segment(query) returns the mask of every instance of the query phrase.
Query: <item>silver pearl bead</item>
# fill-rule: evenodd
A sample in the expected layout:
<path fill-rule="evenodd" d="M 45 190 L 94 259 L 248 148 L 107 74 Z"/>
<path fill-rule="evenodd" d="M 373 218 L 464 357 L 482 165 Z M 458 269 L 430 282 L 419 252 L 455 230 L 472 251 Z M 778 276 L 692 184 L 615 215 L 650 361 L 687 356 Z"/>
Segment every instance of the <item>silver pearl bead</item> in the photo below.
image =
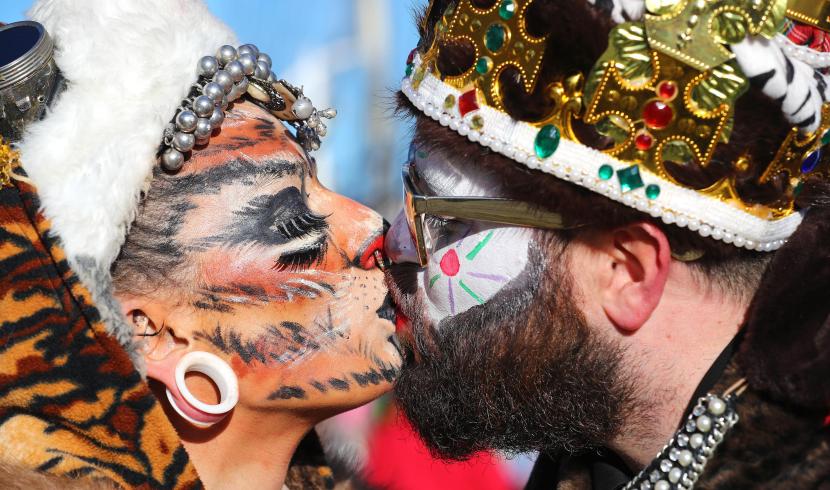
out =
<path fill-rule="evenodd" d="M 232 87 L 234 82 L 233 78 L 227 71 L 223 70 L 217 71 L 212 80 L 220 85 L 224 89 L 225 93 L 229 92 Z"/>
<path fill-rule="evenodd" d="M 213 129 L 220 127 L 223 122 L 225 118 L 224 111 L 217 107 L 214 110 L 209 119 L 210 124 Z"/>
<path fill-rule="evenodd" d="M 257 65 L 255 69 L 254 76 L 257 78 L 265 80 L 268 76 L 270 71 L 270 67 L 265 63 L 259 60 L 256 65 Z"/>
<path fill-rule="evenodd" d="M 708 401 L 708 409 L 715 415 L 721 415 L 725 412 L 726 408 L 725 402 L 721 399 L 717 397 L 714 397 Z"/>
<path fill-rule="evenodd" d="M 660 480 L 655 483 L 654 487 L 654 490 L 670 490 L 671 487 L 668 481 L 664 480 Z"/>
<path fill-rule="evenodd" d="M 183 166 L 184 160 L 184 154 L 173 148 L 169 148 L 162 154 L 161 165 L 164 170 L 168 172 L 176 172 Z"/>
<path fill-rule="evenodd" d="M 227 96 L 228 100 L 233 101 L 237 99 L 241 96 L 246 93 L 249 83 L 247 78 L 243 78 L 240 82 L 236 83 Z"/>
<path fill-rule="evenodd" d="M 202 140 L 209 137 L 214 129 L 211 124 L 209 118 L 199 118 L 195 129 L 193 134 L 197 141 Z"/>
<path fill-rule="evenodd" d="M 278 80 L 276 74 L 272 71 L 270 71 L 267 78 L 267 81 L 272 83 Z"/>
<path fill-rule="evenodd" d="M 224 45 L 219 48 L 216 56 L 219 60 L 223 66 L 237 59 L 237 52 L 235 48 L 229 45 Z"/>
<path fill-rule="evenodd" d="M 333 108 L 328 108 L 326 109 L 318 112 L 319 115 L 324 118 L 331 119 L 335 118 L 337 115 L 337 110 Z"/>
<path fill-rule="evenodd" d="M 243 67 L 238 60 L 234 60 L 226 65 L 224 68 L 231 76 L 235 82 L 239 82 L 245 75 Z"/>
<path fill-rule="evenodd" d="M 256 56 L 252 53 L 246 53 L 240 55 L 237 61 L 242 65 L 243 71 L 245 75 L 253 75 L 255 71 L 257 61 Z"/>
<path fill-rule="evenodd" d="M 244 54 L 250 54 L 255 57 L 259 54 L 259 50 L 255 45 L 251 44 L 244 44 L 237 49 L 238 53 L 240 57 Z"/>
<path fill-rule="evenodd" d="M 310 117 L 313 112 L 314 108 L 312 102 L 308 98 L 304 97 L 300 97 L 294 102 L 293 107 L 293 112 L 296 117 L 301 120 L 304 120 Z"/>
<path fill-rule="evenodd" d="M 204 56 L 199 60 L 198 65 L 198 71 L 201 76 L 209 77 L 213 76 L 219 68 L 219 64 L 217 59 L 212 56 Z"/>
<path fill-rule="evenodd" d="M 712 429 L 712 421 L 709 417 L 705 415 L 701 415 L 696 421 L 698 430 L 705 433 Z"/>
<path fill-rule="evenodd" d="M 177 150 L 181 152 L 185 152 L 190 151 L 193 147 L 195 143 L 195 138 L 193 134 L 180 132 L 176 132 L 173 137 L 172 146 Z"/>
<path fill-rule="evenodd" d="M 690 465 L 693 461 L 693 453 L 687 449 L 680 452 L 678 456 L 678 462 L 681 466 L 686 467 Z"/>
<path fill-rule="evenodd" d="M 703 435 L 699 433 L 694 433 L 696 434 L 691 435 L 689 443 L 692 448 L 698 448 L 703 445 L 704 439 Z"/>
<path fill-rule="evenodd" d="M 178 130 L 185 132 L 191 132 L 195 129 L 197 121 L 197 115 L 193 112 L 189 110 L 183 110 L 177 114 L 175 122 Z"/>
<path fill-rule="evenodd" d="M 272 66 L 272 60 L 270 56 L 268 54 L 264 53 L 259 53 L 257 57 L 257 61 L 263 62 L 268 65 L 268 70 L 269 72 Z"/>
<path fill-rule="evenodd" d="M 201 95 L 194 100 L 193 105 L 193 110 L 197 116 L 201 117 L 205 117 L 209 116 L 212 112 L 215 106 L 214 100 L 206 95 Z"/>
<path fill-rule="evenodd" d="M 204 86 L 203 90 L 203 94 L 211 98 L 216 103 L 220 102 L 222 98 L 225 94 L 223 87 L 219 84 L 215 82 L 209 82 Z"/>

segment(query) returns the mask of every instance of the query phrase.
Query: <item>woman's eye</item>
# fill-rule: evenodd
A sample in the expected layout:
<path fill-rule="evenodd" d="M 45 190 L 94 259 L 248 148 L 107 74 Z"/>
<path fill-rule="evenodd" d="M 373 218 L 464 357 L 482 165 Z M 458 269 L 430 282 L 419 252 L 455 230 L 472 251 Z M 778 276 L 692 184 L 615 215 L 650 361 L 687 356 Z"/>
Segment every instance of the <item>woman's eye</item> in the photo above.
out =
<path fill-rule="evenodd" d="M 310 245 L 304 247 L 298 250 L 283 253 L 276 261 L 273 269 L 280 271 L 294 271 L 308 268 L 322 262 L 326 254 L 328 243 L 326 238 L 322 236 L 322 239 Z"/>

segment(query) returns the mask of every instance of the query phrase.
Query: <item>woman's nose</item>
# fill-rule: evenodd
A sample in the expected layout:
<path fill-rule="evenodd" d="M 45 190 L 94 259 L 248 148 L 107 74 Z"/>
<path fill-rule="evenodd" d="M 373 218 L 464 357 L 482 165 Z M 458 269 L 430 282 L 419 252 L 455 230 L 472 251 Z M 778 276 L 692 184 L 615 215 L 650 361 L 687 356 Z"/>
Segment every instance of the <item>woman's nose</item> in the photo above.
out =
<path fill-rule="evenodd" d="M 394 263 L 419 263 L 415 245 L 409 230 L 409 228 L 403 210 L 396 217 L 387 233 L 385 244 L 385 248 L 386 256 Z"/>

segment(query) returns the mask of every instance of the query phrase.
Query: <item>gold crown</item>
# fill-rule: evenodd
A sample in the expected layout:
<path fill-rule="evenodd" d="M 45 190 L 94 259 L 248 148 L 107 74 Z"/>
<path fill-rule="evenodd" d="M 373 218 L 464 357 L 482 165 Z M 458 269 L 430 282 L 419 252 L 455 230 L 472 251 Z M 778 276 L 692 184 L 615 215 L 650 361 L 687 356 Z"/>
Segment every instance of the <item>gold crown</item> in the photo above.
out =
<path fill-rule="evenodd" d="M 614 143 L 604 152 L 632 165 L 635 173 L 640 167 L 678 186 L 687 187 L 667 172 L 665 161 L 683 165 L 693 162 L 707 168 L 718 144 L 729 143 L 736 100 L 749 88 L 747 79 L 725 45 L 738 42 L 748 35 L 774 36 L 781 25 L 787 8 L 786 0 L 647 0 L 645 21 L 620 24 L 611 31 L 607 49 L 589 73 L 577 73 L 542 88 L 553 102 L 551 111 L 539 120 L 527 122 L 557 141 L 561 138 L 582 144 L 571 123 L 580 118 Z M 427 72 L 439 77 L 443 83 L 463 93 L 457 98 L 448 95 L 443 108 L 456 107 L 462 118 L 482 104 L 505 113 L 499 77 L 508 66 L 518 71 L 524 91 L 535 92 L 548 36 L 534 37 L 527 30 L 526 15 L 532 1 L 502 0 L 487 8 L 479 8 L 469 0 L 461 0 L 449 6 L 435 26 L 433 44 L 421 55 L 419 66 L 409 65 L 410 82 L 416 90 Z M 804 136 L 794 126 L 758 181 L 759 185 L 783 177 L 788 188 L 783 199 L 759 204 L 743 200 L 736 190 L 736 175 L 743 175 L 751 165 L 746 154 L 731 163 L 737 171 L 704 189 L 692 189 L 699 194 L 716 199 L 767 221 L 792 215 L 794 198 L 806 173 L 827 173 L 829 165 L 819 148 L 830 141 L 830 105 L 824 105 L 820 129 Z M 437 60 L 448 43 L 466 42 L 474 48 L 475 60 L 462 74 L 441 75 Z M 472 129 L 480 129 L 483 119 L 474 115 Z"/>

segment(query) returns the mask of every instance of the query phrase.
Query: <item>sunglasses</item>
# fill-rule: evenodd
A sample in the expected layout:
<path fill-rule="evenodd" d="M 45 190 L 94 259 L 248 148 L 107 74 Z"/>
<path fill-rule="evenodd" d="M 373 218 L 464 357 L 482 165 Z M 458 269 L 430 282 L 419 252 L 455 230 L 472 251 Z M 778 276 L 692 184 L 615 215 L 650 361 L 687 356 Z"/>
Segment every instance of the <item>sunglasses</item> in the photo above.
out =
<path fill-rule="evenodd" d="M 413 166 L 408 164 L 403 167 L 402 173 L 404 192 L 404 210 L 410 233 L 415 243 L 419 262 L 422 267 L 427 265 L 429 258 L 429 251 L 435 243 L 432 237 L 425 230 L 426 215 L 454 219 L 466 219 L 518 226 L 544 229 L 561 230 L 578 228 L 583 225 L 567 226 L 561 214 L 541 209 L 537 206 L 527 202 L 503 198 L 448 196 L 428 196 L 423 194 L 417 185 L 418 177 Z"/>

